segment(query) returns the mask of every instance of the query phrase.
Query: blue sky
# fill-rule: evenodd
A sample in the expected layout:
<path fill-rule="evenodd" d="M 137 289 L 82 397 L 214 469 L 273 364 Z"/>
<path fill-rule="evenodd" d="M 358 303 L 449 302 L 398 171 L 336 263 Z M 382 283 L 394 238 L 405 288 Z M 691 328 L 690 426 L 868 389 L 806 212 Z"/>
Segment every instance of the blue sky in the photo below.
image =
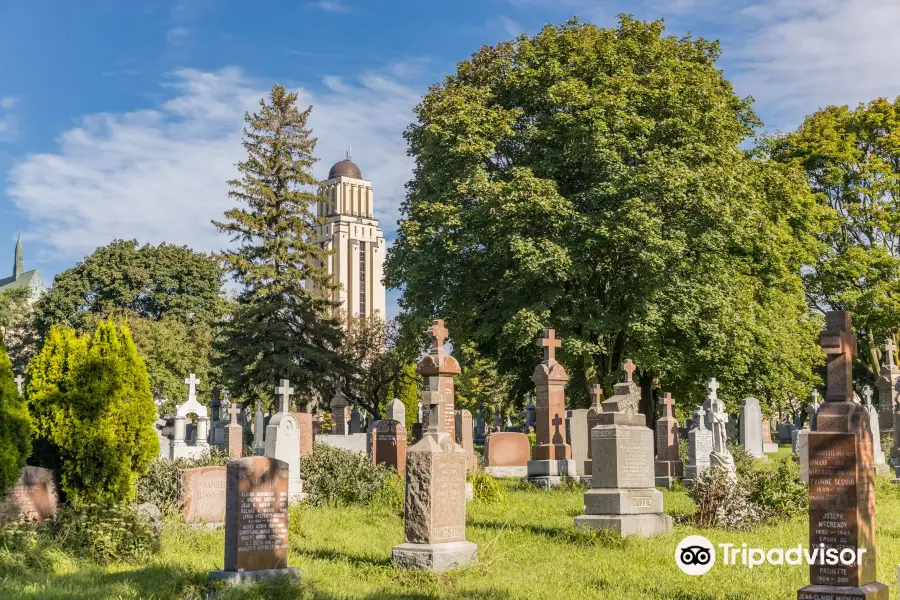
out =
<path fill-rule="evenodd" d="M 630 12 L 647 19 L 665 18 L 670 33 L 699 35 L 721 41 L 724 54 L 721 66 L 740 94 L 754 96 L 757 111 L 770 129 L 792 129 L 811 111 L 828 104 L 851 104 L 900 94 L 900 73 L 893 63 L 900 50 L 900 3 L 893 0 L 511 0 L 453 1 L 271 0 L 249 10 L 250 3 L 231 0 L 82 0 L 78 2 L 0 0 L 0 277 L 11 267 L 15 232 L 21 227 L 26 246 L 26 268 L 40 268 L 47 281 L 97 247 L 117 238 L 185 244 L 206 252 L 226 244 L 208 222 L 229 207 L 225 184 L 241 156 L 240 135 L 243 114 L 276 82 L 301 90 L 301 101 L 314 104 L 312 125 L 319 139 L 320 177 L 349 145 L 365 177 L 374 181 L 377 214 L 390 241 L 411 165 L 400 134 L 412 118 L 411 109 L 426 90 L 482 45 L 537 31 L 547 22 L 560 23 L 575 15 L 602 26 L 614 26 L 618 12 Z"/>

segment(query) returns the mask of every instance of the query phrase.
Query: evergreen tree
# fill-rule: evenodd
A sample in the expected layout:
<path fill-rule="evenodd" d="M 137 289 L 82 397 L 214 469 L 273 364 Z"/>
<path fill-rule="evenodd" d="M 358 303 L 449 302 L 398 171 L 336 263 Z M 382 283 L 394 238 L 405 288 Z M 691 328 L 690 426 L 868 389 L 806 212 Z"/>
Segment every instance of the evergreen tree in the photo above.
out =
<path fill-rule="evenodd" d="M 41 461 L 60 469 L 62 489 L 70 501 L 77 503 L 116 503 L 133 499 L 135 480 L 146 471 L 160 448 L 152 425 L 156 415 L 146 367 L 139 356 L 126 324 L 120 329 L 110 320 L 100 323 L 93 335 L 77 337 L 73 329 L 53 327 L 42 350 L 29 366 L 28 396 L 35 413 L 35 429 L 42 444 Z"/>
<path fill-rule="evenodd" d="M 314 214 L 315 206 L 322 198 L 316 194 L 319 184 L 311 174 L 315 142 L 306 124 L 312 107 L 300 111 L 296 105 L 297 95 L 276 84 L 271 91 L 268 104 L 263 98 L 258 114 L 245 114 L 244 145 L 248 159 L 237 164 L 242 178 L 229 181 L 229 197 L 238 201 L 240 206 L 225 212 L 226 221 L 213 221 L 219 231 L 229 234 L 240 245 L 217 256 L 243 289 L 217 343 L 222 371 L 236 395 L 271 398 L 273 384 L 281 377 L 289 378 L 298 393 L 311 393 L 342 369 L 343 362 L 335 351 L 341 340 L 339 322 L 334 316 L 331 294 L 335 286 L 324 267 L 329 252 L 313 242 L 314 228 L 324 222 Z"/>
<path fill-rule="evenodd" d="M 5 497 L 8 490 L 18 479 L 20 470 L 31 451 L 30 420 L 27 408 L 23 398 L 19 394 L 13 376 L 12 364 L 7 354 L 0 335 L 0 498 Z"/>

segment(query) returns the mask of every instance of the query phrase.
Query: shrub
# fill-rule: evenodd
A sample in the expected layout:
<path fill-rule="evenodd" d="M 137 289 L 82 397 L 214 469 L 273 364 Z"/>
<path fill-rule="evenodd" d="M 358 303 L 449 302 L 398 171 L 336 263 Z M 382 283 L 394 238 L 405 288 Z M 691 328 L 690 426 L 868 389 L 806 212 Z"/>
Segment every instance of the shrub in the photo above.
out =
<path fill-rule="evenodd" d="M 13 377 L 12 364 L 2 343 L 2 336 L 0 336 L 0 498 L 5 498 L 8 490 L 19 479 L 20 471 L 31 451 L 31 423 L 26 404 L 19 394 Z"/>
<path fill-rule="evenodd" d="M 881 446 L 886 455 L 890 456 L 891 449 L 893 448 L 894 442 L 894 438 L 893 433 L 882 433 L 880 436 Z"/>
<path fill-rule="evenodd" d="M 679 459 L 682 461 L 683 465 L 687 465 L 689 462 L 689 441 L 687 436 L 679 437 L 679 442 L 678 449 Z"/>
<path fill-rule="evenodd" d="M 477 501 L 488 503 L 503 502 L 506 497 L 505 490 L 499 481 L 479 468 L 475 473 L 468 476 L 467 480 L 473 484 L 473 499 Z"/>
<path fill-rule="evenodd" d="M 230 459 L 227 453 L 217 447 L 210 447 L 209 453 L 194 459 L 181 458 L 174 460 L 162 459 L 158 458 L 152 462 L 146 473 L 139 478 L 136 484 L 135 502 L 139 504 L 144 503 L 151 503 L 158 507 L 165 516 L 175 514 L 179 510 L 178 501 L 183 491 L 183 480 L 178 471 L 186 469 L 209 466 L 227 465 Z"/>
<path fill-rule="evenodd" d="M 80 557 L 100 562 L 115 560 L 138 560 L 145 559 L 159 550 L 160 541 L 149 518 L 138 513 L 132 504 L 123 504 L 106 506 L 93 504 L 74 506 L 67 506 L 58 511 L 56 519 L 47 523 L 47 527 L 53 540 L 63 548 Z"/>
<path fill-rule="evenodd" d="M 93 335 L 77 337 L 72 329 L 53 327 L 42 349 L 28 367 L 28 397 L 34 420 L 35 429 L 47 452 L 41 459 L 51 462 L 42 466 L 59 467 L 62 490 L 70 502 L 77 504 L 117 504 L 133 499 L 136 479 L 145 472 L 159 451 L 158 440 L 153 428 L 156 413 L 145 365 L 139 357 L 126 324 L 119 331 L 110 320 L 99 325 Z"/>
<path fill-rule="evenodd" d="M 323 443 L 315 443 L 313 453 L 302 458 L 300 470 L 304 478 L 304 491 L 308 494 L 307 501 L 314 506 L 330 504 L 368 504 L 377 496 L 384 486 L 391 485 L 389 480 L 397 474 L 386 466 L 374 465 L 366 455 L 333 447 Z"/>
<path fill-rule="evenodd" d="M 369 502 L 370 506 L 389 515 L 402 517 L 404 514 L 404 481 L 398 474 L 394 474 L 394 476 L 386 479 L 383 486 L 377 491 Z"/>
<path fill-rule="evenodd" d="M 694 480 L 688 496 L 698 505 L 694 517 L 695 525 L 704 528 L 749 529 L 760 517 L 758 507 L 749 500 L 749 493 L 741 478 L 734 480 L 729 477 L 726 471 L 718 467 L 710 467 Z"/>
<path fill-rule="evenodd" d="M 729 443 L 728 448 L 733 457 L 738 477 L 745 477 L 751 475 L 755 470 L 755 463 L 756 459 L 741 445 L 736 443 L 734 444 Z"/>
<path fill-rule="evenodd" d="M 808 508 L 808 494 L 806 486 L 799 477 L 799 465 L 788 457 L 780 461 L 778 467 L 773 471 L 757 471 L 752 474 L 749 483 L 750 492 L 749 497 L 750 501 L 757 505 L 763 517 L 773 519 L 785 519 L 800 514 L 805 514 Z"/>

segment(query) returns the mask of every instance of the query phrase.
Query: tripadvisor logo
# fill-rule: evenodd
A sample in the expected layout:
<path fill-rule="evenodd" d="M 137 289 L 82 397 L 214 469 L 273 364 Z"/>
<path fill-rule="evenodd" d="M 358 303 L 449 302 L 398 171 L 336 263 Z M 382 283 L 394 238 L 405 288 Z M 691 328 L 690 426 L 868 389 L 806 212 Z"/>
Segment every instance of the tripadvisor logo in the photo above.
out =
<path fill-rule="evenodd" d="M 787 565 L 856 566 L 861 564 L 867 548 L 833 548 L 820 544 L 811 550 L 800 545 L 789 549 L 777 548 L 766 550 L 759 548 L 750 548 L 745 542 L 739 546 L 728 543 L 719 543 L 718 547 L 721 553 L 722 564 L 728 566 L 742 565 L 750 569 L 764 564 L 779 565 Z M 703 536 L 694 535 L 684 538 L 675 549 L 675 562 L 684 573 L 695 576 L 707 573 L 716 562 L 716 551 L 712 543 Z"/>

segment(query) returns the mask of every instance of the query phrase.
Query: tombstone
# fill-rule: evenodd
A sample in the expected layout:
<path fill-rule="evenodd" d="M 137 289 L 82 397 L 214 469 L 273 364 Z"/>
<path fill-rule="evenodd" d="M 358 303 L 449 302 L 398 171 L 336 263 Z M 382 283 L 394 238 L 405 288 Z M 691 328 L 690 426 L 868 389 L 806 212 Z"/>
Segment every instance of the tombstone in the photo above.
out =
<path fill-rule="evenodd" d="M 312 414 L 304 411 L 293 411 L 292 414 L 296 420 L 299 434 L 298 439 L 300 450 L 300 457 L 311 456 L 313 452 L 314 432 Z"/>
<path fill-rule="evenodd" d="M 344 395 L 341 382 L 335 382 L 334 387 L 335 393 L 330 404 L 332 411 L 332 416 L 334 424 L 332 431 L 332 435 L 346 435 L 350 433 L 349 428 L 349 417 L 347 409 L 349 405 L 348 398 Z"/>
<path fill-rule="evenodd" d="M 882 449 L 879 422 L 879 414 L 877 408 L 872 404 L 871 399 L 873 392 L 871 386 L 865 385 L 863 389 L 863 394 L 865 398 L 865 403 L 863 407 L 870 421 L 870 427 L 872 439 L 874 466 L 876 473 L 890 473 L 890 468 L 885 461 L 885 454 Z"/>
<path fill-rule="evenodd" d="M 178 503 L 181 509 L 183 521 L 188 524 L 197 523 L 220 524 L 224 522 L 226 505 L 226 466 L 208 466 L 196 468 L 179 470 L 182 481 L 182 494 Z"/>
<path fill-rule="evenodd" d="M 720 402 L 717 396 L 717 391 L 719 385 L 715 378 L 711 378 L 707 384 L 708 394 L 702 406 L 705 412 L 705 425 L 708 430 L 712 431 L 712 416 L 713 404 Z M 724 410 L 724 406 L 723 404 L 722 410 Z"/>
<path fill-rule="evenodd" d="M 856 349 L 856 337 L 852 334 L 850 313 L 841 311 L 827 312 L 825 329 L 820 333 L 820 342 L 827 359 L 827 386 L 824 404 L 818 410 L 812 430 L 808 433 L 809 453 L 809 488 L 810 548 L 821 548 L 823 556 L 831 548 L 840 552 L 844 549 L 865 550 L 859 560 L 848 566 L 840 562 L 836 565 L 827 565 L 823 559 L 810 566 L 810 585 L 799 590 L 797 599 L 845 598 L 888 599 L 888 587 L 876 581 L 875 512 L 875 478 L 870 421 L 863 407 L 853 402 L 852 362 Z"/>
<path fill-rule="evenodd" d="M 396 398 L 395 398 L 389 402 L 386 407 L 386 416 L 387 420 L 393 420 L 399 422 L 405 426 L 406 422 L 406 408 L 403 402 Z"/>
<path fill-rule="evenodd" d="M 736 418 L 731 418 L 726 424 L 726 433 L 727 441 L 731 443 L 740 443 L 740 430 Z M 760 445 L 761 443 L 761 437 L 760 439 Z"/>
<path fill-rule="evenodd" d="M 710 465 L 710 457 L 713 447 L 712 432 L 706 428 L 705 409 L 701 406 L 695 409 L 693 420 L 698 426 L 688 432 L 689 461 L 684 474 L 683 484 L 687 487 L 691 487 L 694 479 L 700 476 Z"/>
<path fill-rule="evenodd" d="M 412 429 L 412 440 L 414 444 L 422 440 L 424 432 L 423 423 L 414 423 Z"/>
<path fill-rule="evenodd" d="M 265 416 L 261 408 L 261 402 L 258 398 L 256 401 L 256 411 L 254 415 L 254 424 L 253 428 L 254 440 L 254 455 L 264 455 L 265 451 Z"/>
<path fill-rule="evenodd" d="M 574 409 L 567 411 L 566 422 L 566 441 L 571 447 L 572 457 L 574 464 L 576 475 L 580 477 L 586 475 L 585 468 L 585 462 L 588 461 L 589 453 L 589 431 L 587 423 L 587 417 L 588 409 Z"/>
<path fill-rule="evenodd" d="M 900 381 L 900 368 L 895 363 L 895 353 L 897 348 L 891 337 L 885 339 L 883 357 L 885 362 L 881 367 L 878 378 L 875 384 L 878 394 L 878 401 L 879 427 L 882 432 L 892 431 L 894 426 L 893 419 L 894 408 L 898 400 L 898 381 Z M 896 457 L 892 454 L 892 458 Z"/>
<path fill-rule="evenodd" d="M 282 379 L 275 389 L 276 398 L 280 396 L 280 410 L 270 420 L 266 428 L 265 445 L 265 456 L 279 460 L 287 465 L 289 474 L 288 489 L 290 501 L 298 501 L 303 499 L 303 484 L 300 473 L 300 443 L 298 439 L 299 431 L 296 419 L 290 411 L 290 398 L 294 391 L 287 379 Z"/>
<path fill-rule="evenodd" d="M 28 466 L 20 469 L 20 477 L 7 493 L 6 497 L 0 504 L 0 522 L 11 520 L 38 523 L 55 518 L 59 501 L 58 487 L 53 471 L 40 467 Z"/>
<path fill-rule="evenodd" d="M 743 448 L 756 459 L 767 460 L 763 447 L 762 416 L 759 400 L 755 398 L 749 397 L 741 400 L 740 411 L 740 443 Z"/>
<path fill-rule="evenodd" d="M 592 404 L 586 413 L 587 431 L 587 457 L 583 464 L 584 477 L 590 477 L 593 471 L 592 460 L 592 451 L 591 432 L 599 423 L 599 416 L 602 412 L 602 403 L 605 399 L 602 386 L 598 384 L 592 384 L 591 389 Z"/>
<path fill-rule="evenodd" d="M 374 420 L 367 433 L 368 437 L 368 452 L 373 464 L 386 466 L 397 471 L 401 477 L 405 475 L 407 448 L 407 436 L 405 428 L 399 420 Z"/>
<path fill-rule="evenodd" d="M 792 432 L 797 428 L 791 423 L 779 423 L 777 427 L 777 431 L 779 440 L 779 443 L 790 443 L 792 438 Z"/>
<path fill-rule="evenodd" d="M 350 420 L 348 430 L 350 435 L 362 433 L 361 415 L 358 404 L 354 401 L 353 404 L 353 408 L 351 412 Z"/>
<path fill-rule="evenodd" d="M 720 403 L 713 403 L 712 432 L 712 438 L 713 444 L 710 456 L 710 467 L 717 467 L 724 470 L 732 481 L 736 481 L 736 466 L 732 455 L 728 449 L 727 443 L 726 426 L 729 420 L 728 414 L 724 410 L 724 406 Z"/>
<path fill-rule="evenodd" d="M 297 569 L 287 567 L 289 542 L 288 531 L 289 465 L 275 458 L 255 456 L 232 461 L 227 464 L 226 487 L 224 570 L 210 573 L 212 579 L 225 581 L 232 584 L 250 582 L 273 576 L 300 577 Z"/>
<path fill-rule="evenodd" d="M 483 407 L 479 409 L 479 410 L 476 416 L 476 422 L 474 436 L 474 442 L 480 444 L 484 444 L 485 438 L 486 440 L 485 423 L 483 409 Z"/>
<path fill-rule="evenodd" d="M 654 433 L 646 424 L 646 417 L 639 412 L 641 391 L 632 380 L 634 365 L 630 359 L 625 361 L 626 381 L 614 386 L 615 395 L 603 402 L 599 424 L 591 431 L 593 459 L 592 487 L 584 496 L 584 514 L 575 518 L 575 530 L 610 529 L 623 536 L 636 535 L 643 537 L 664 533 L 672 529 L 673 518 L 663 512 L 663 495 L 655 486 L 654 449 Z"/>
<path fill-rule="evenodd" d="M 225 430 L 225 444 L 227 453 L 232 460 L 241 458 L 243 453 L 243 428 L 238 422 L 238 417 L 239 409 L 236 403 L 232 403 L 229 409 L 230 421 Z"/>
<path fill-rule="evenodd" d="M 763 442 L 763 452 L 767 454 L 778 452 L 778 445 L 772 442 L 771 431 L 771 423 L 768 418 L 762 417 L 761 423 L 761 427 Z"/>
<path fill-rule="evenodd" d="M 564 392 L 568 376 L 562 364 L 558 363 L 555 358 L 555 350 L 561 346 L 561 340 L 555 337 L 555 330 L 549 328 L 537 342 L 544 350 L 544 359 L 536 368 L 531 378 L 536 388 L 536 440 L 532 450 L 532 458 L 528 463 L 528 480 L 539 487 L 550 488 L 576 475 L 570 447 L 565 440 L 565 417 Z"/>
<path fill-rule="evenodd" d="M 477 458 L 474 451 L 472 416 L 469 410 L 463 409 L 455 412 L 455 423 L 456 441 L 463 449 L 466 453 L 467 461 L 467 473 L 474 473 L 477 467 Z"/>
<path fill-rule="evenodd" d="M 519 478 L 527 476 L 527 464 L 531 457 L 531 443 L 527 435 L 519 432 L 496 432 L 489 434 L 485 442 L 484 452 L 485 472 L 495 477 L 515 477 Z"/>
<path fill-rule="evenodd" d="M 25 381 L 24 377 L 19 373 L 14 379 L 17 389 L 17 391 L 20 396 L 23 395 L 23 385 Z"/>
<path fill-rule="evenodd" d="M 184 458 L 196 458 L 209 453 L 208 439 L 209 431 L 209 421 L 207 408 L 198 401 L 196 395 L 196 387 L 200 383 L 193 372 L 183 382 L 188 385 L 188 396 L 185 403 L 176 406 L 174 435 L 169 445 L 169 458 L 173 459 Z M 192 436 L 188 435 L 188 428 L 186 422 L 187 416 L 192 413 L 198 415 L 198 422 L 196 426 L 196 434 Z M 194 443 L 188 444 L 187 440 L 194 436 Z"/>
<path fill-rule="evenodd" d="M 423 401 L 429 405 L 429 426 L 422 440 L 407 451 L 405 502 L 405 528 L 404 543 L 392 549 L 393 564 L 398 568 L 427 570 L 441 572 L 472 562 L 477 558 L 477 546 L 465 540 L 466 508 L 466 453 L 454 440 L 454 433 L 448 430 L 448 416 L 442 413 L 448 407 L 453 407 L 453 375 L 460 372 L 459 363 L 445 352 L 443 343 L 448 333 L 441 320 L 435 320 L 430 331 L 433 343 L 430 353 L 420 361 L 416 371 L 425 376 L 427 387 L 423 393 Z"/>
<path fill-rule="evenodd" d="M 536 420 L 536 409 L 533 398 L 529 396 L 529 401 L 526 407 L 526 418 L 525 422 L 526 428 L 530 427 L 534 427 Z"/>
<path fill-rule="evenodd" d="M 797 446 L 796 451 L 799 457 L 800 467 L 800 477 L 803 482 L 808 484 L 809 480 L 809 451 L 808 436 L 810 429 L 814 427 L 817 412 L 820 407 L 818 390 L 814 389 L 811 394 L 812 403 L 805 408 L 808 415 L 808 422 L 809 428 L 800 430 L 797 435 Z"/>
<path fill-rule="evenodd" d="M 667 393 L 663 402 L 664 414 L 656 423 L 656 441 L 657 455 L 655 463 L 655 486 L 671 489 L 674 481 L 683 477 L 683 464 L 679 455 L 679 445 L 678 422 L 674 415 L 674 402 L 670 393 Z"/>

